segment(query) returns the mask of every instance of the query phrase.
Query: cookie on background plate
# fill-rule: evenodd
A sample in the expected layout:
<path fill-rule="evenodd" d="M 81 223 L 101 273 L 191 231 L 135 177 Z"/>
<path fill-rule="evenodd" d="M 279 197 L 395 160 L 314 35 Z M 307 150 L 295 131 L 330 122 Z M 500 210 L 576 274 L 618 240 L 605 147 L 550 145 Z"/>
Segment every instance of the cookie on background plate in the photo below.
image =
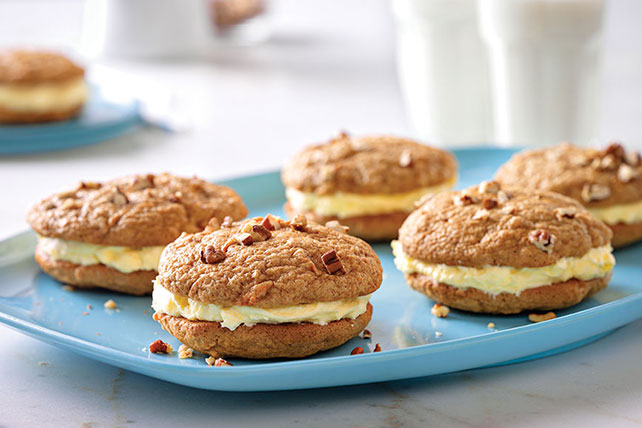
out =
<path fill-rule="evenodd" d="M 233 190 L 195 178 L 183 178 L 164 173 L 127 176 L 102 183 L 82 182 L 74 189 L 49 196 L 38 203 L 28 212 L 27 220 L 39 236 L 35 257 L 44 271 L 59 281 L 79 287 L 99 287 L 137 295 L 151 293 L 162 249 L 184 232 L 202 231 L 212 217 L 222 221 L 227 216 L 237 220 L 247 216 L 247 210 L 241 199 Z"/>
<path fill-rule="evenodd" d="M 410 212 L 415 208 L 414 204 L 425 195 L 452 188 L 456 180 L 457 161 L 450 153 L 403 138 L 384 136 L 352 137 L 344 133 L 325 144 L 310 146 L 294 156 L 282 170 L 282 180 L 286 188 L 287 201 L 285 211 L 291 218 L 298 214 L 304 214 L 311 220 L 321 224 L 331 221 L 337 221 L 349 227 L 351 234 L 370 240 L 382 240 L 395 238 L 401 225 Z"/>
<path fill-rule="evenodd" d="M 565 143 L 551 148 L 525 151 L 515 155 L 496 172 L 495 179 L 503 184 L 519 187 L 553 191 L 570 197 L 579 201 L 598 219 L 606 223 L 613 231 L 613 247 L 620 247 L 642 239 L 642 166 L 639 153 L 625 150 L 620 144 L 613 143 L 603 150 L 584 148 Z"/>
<path fill-rule="evenodd" d="M 203 232 L 183 235 L 167 247 L 163 252 L 153 293 L 154 318 L 169 332 L 190 348 L 217 357 L 239 357 L 255 359 L 303 357 L 341 345 L 361 332 L 372 318 L 372 307 L 369 302 L 370 296 L 381 286 L 382 268 L 376 253 L 366 242 L 337 230 L 315 224 L 308 224 L 302 215 L 290 222 L 269 215 L 219 227 L 215 222 Z"/>
<path fill-rule="evenodd" d="M 531 310 L 548 310 L 564 308 L 576 304 L 607 286 L 615 261 L 610 243 L 612 233 L 606 225 L 595 218 L 575 200 L 552 192 L 500 187 L 497 182 L 484 182 L 479 185 L 460 192 L 446 192 L 435 195 L 409 216 L 401 228 L 398 241 L 392 243 L 396 266 L 403 272 L 409 285 L 437 302 L 455 308 L 472 312 L 510 314 Z"/>
<path fill-rule="evenodd" d="M 31 50 L 9 50 L 0 52 L 0 123 L 9 124 L 32 123 L 66 120 L 76 115 L 82 108 L 86 100 L 88 91 L 84 76 L 85 70 L 64 56 L 56 53 Z"/>

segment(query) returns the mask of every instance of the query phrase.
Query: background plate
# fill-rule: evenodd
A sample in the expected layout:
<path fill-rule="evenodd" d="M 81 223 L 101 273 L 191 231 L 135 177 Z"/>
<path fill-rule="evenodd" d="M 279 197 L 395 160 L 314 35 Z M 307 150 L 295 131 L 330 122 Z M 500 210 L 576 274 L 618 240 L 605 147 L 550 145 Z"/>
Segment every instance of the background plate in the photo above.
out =
<path fill-rule="evenodd" d="M 70 120 L 41 124 L 13 125 L 0 125 L 0 155 L 33 153 L 53 151 L 93 144 L 120 136 L 142 122 L 140 118 L 138 102 L 134 100 L 122 100 L 118 102 L 105 98 L 97 87 L 92 87 L 91 94 L 85 107 L 78 116 Z"/>
<path fill-rule="evenodd" d="M 194 359 L 181 360 L 175 355 L 152 355 L 145 348 L 159 337 L 177 349 L 180 343 L 161 329 L 151 318 L 150 298 L 126 296 L 99 291 L 64 291 L 57 282 L 42 273 L 30 258 L 36 238 L 30 233 L 25 233 L 0 243 L 0 321 L 39 339 L 125 369 L 184 385 L 216 390 L 250 391 L 294 389 L 346 385 L 423 376 L 530 359 L 553 354 L 582 345 L 642 316 L 642 286 L 638 280 L 642 275 L 642 244 L 616 251 L 617 264 L 610 286 L 592 298 L 567 310 L 557 311 L 558 318 L 538 324 L 529 323 L 526 315 L 506 316 L 475 315 L 453 310 L 447 319 L 437 319 L 430 314 L 431 300 L 410 290 L 394 266 L 389 244 L 378 244 L 374 246 L 382 261 L 384 272 L 383 286 L 373 295 L 374 316 L 368 328 L 373 334 L 372 341 L 355 338 L 338 348 L 301 360 L 278 360 L 258 362 L 232 359 L 233 367 L 219 368 L 208 367 L 199 353 Z M 270 173 L 225 181 L 242 195 L 252 216 L 270 212 L 280 214 L 284 196 L 278 173 Z M 460 163 L 460 187 L 465 187 L 491 177 L 495 169 L 511 155 L 513 151 L 502 149 L 468 149 L 455 151 Z M 103 303 L 112 297 L 117 303 L 119 310 L 104 310 Z M 363 346 L 367 353 L 357 356 L 348 356 L 355 346 Z M 376 342 L 381 344 L 383 353 L 370 353 Z M 495 322 L 496 329 L 488 329 L 487 323 Z"/>

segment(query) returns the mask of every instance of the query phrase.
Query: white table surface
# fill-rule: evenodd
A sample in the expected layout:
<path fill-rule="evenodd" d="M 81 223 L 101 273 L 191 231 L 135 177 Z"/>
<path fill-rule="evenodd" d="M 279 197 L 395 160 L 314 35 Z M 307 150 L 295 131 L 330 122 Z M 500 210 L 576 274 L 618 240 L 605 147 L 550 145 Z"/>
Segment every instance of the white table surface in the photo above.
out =
<path fill-rule="evenodd" d="M 276 168 L 298 147 L 323 140 L 342 129 L 358 133 L 412 134 L 397 87 L 394 59 L 394 32 L 386 1 L 280 1 L 277 5 L 278 30 L 268 45 L 252 48 L 221 49 L 205 61 L 101 61 L 92 67 L 92 76 L 129 87 L 173 94 L 194 123 L 189 132 L 171 134 L 151 127 L 101 145 L 51 154 L 0 157 L 0 183 L 5 202 L 0 205 L 0 238 L 25 229 L 24 212 L 37 199 L 80 180 L 98 180 L 133 172 L 166 171 L 215 179 Z M 270 426 L 447 426 L 460 427 L 642 426 L 642 321 L 638 321 L 595 343 L 564 354 L 529 363 L 413 380 L 299 392 L 257 393 L 217 393 L 181 387 L 111 367 L 55 348 L 0 326 L 0 427 L 65 426 Z M 630 147 L 642 148 L 642 28 L 639 24 L 642 1 L 615 0 L 610 3 L 607 27 L 602 137 L 623 139 Z M 81 11 L 80 1 L 24 2 L 13 0 L 0 3 L 0 40 L 2 45 L 21 43 L 78 46 Z"/>

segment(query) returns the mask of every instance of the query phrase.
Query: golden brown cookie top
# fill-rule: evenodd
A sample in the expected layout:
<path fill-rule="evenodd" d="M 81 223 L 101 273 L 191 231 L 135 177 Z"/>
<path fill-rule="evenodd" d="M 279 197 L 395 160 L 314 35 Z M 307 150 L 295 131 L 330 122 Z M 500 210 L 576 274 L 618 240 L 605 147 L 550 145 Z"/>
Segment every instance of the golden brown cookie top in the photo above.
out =
<path fill-rule="evenodd" d="M 454 157 L 448 152 L 421 144 L 408 139 L 386 136 L 352 137 L 342 132 L 340 136 L 325 144 L 310 146 L 294 156 L 282 170 L 282 180 L 286 187 L 294 188 L 301 191 L 322 194 L 331 194 L 337 192 L 344 192 L 370 194 L 377 193 L 400 193 L 441 184 L 455 177 L 457 165 Z"/>
<path fill-rule="evenodd" d="M 554 264 L 562 257 L 581 257 L 591 249 L 609 244 L 613 233 L 606 225 L 593 217 L 577 201 L 553 192 L 524 190 L 519 188 L 501 187 L 495 182 L 485 182 L 463 191 L 443 192 L 431 197 L 418 209 L 411 214 L 400 229 L 399 240 L 405 253 L 409 256 L 426 262 L 456 266 L 482 267 L 487 266 L 540 267 Z"/>
<path fill-rule="evenodd" d="M 503 184 L 512 186 L 554 191 L 576 199 L 589 208 L 593 208 L 630 203 L 642 200 L 642 166 L 638 152 L 625 151 L 621 145 L 614 143 L 603 150 L 584 148 L 565 143 L 557 146 L 545 149 L 523 151 L 515 155 L 496 172 L 495 179 Z"/>
<path fill-rule="evenodd" d="M 304 217 L 297 217 L 289 223 L 268 214 L 267 219 L 259 217 L 247 221 L 230 224 L 214 225 L 199 233 L 185 234 L 166 247 L 161 257 L 157 284 L 176 294 L 186 296 L 203 303 L 211 303 L 226 307 L 234 305 L 247 305 L 259 307 L 281 307 L 325 301 L 334 301 L 353 298 L 372 293 L 378 289 L 382 281 L 382 267 L 374 250 L 364 241 L 331 228 L 306 222 Z"/>
<path fill-rule="evenodd" d="M 84 76 L 84 69 L 62 55 L 50 52 L 23 50 L 11 50 L 0 52 L 0 84 L 32 84 L 61 81 L 73 78 Z"/>
<path fill-rule="evenodd" d="M 183 232 L 191 233 L 201 231 L 212 217 L 222 220 L 226 216 L 242 220 L 247 214 L 247 210 L 240 197 L 230 188 L 213 184 L 197 178 L 183 178 L 164 173 L 163 174 L 131 175 L 102 183 L 82 182 L 74 189 L 49 196 L 38 203 L 28 212 L 27 220 L 37 233 L 43 236 L 103 245 L 138 247 L 165 245 L 173 241 Z"/>

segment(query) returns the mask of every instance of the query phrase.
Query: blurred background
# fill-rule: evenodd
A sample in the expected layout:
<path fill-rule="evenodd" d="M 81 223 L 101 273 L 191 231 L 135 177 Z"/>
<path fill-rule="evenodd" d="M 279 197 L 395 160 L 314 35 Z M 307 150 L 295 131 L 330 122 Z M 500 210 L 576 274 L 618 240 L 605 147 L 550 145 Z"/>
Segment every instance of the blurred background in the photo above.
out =
<path fill-rule="evenodd" d="M 642 148 L 642 25 L 642 3 L 638 0 L 325 0 L 239 0 L 235 6 L 219 1 L 191 0 L 0 0 L 0 48 L 26 47 L 45 48 L 65 53 L 86 66 L 89 81 L 107 99 L 136 101 L 142 124 L 130 132 L 105 142 L 69 150 L 0 156 L 0 182 L 11 206 L 1 208 L 0 238 L 24 228 L 23 214 L 33 201 L 80 180 L 101 180 L 128 173 L 165 171 L 214 179 L 275 169 L 302 146 L 325 141 L 343 129 L 354 134 L 393 134 L 416 137 L 425 142 L 451 148 L 482 144 L 517 145 L 548 145 L 567 138 L 583 145 L 603 144 L 614 138 L 633 148 Z"/>

